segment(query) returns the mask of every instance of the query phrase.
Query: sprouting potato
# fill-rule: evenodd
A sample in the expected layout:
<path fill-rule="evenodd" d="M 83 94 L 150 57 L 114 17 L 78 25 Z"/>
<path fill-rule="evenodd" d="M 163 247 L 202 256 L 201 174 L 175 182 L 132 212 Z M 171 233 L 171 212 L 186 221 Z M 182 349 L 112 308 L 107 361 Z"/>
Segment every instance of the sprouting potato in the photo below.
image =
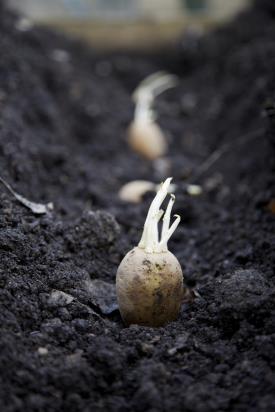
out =
<path fill-rule="evenodd" d="M 172 207 L 176 197 L 172 194 L 165 213 L 159 209 L 167 194 L 171 179 L 169 177 L 161 186 L 149 209 L 141 239 L 138 246 L 128 252 L 120 264 L 117 272 L 116 283 L 117 295 L 120 313 L 126 325 L 137 324 L 154 327 L 163 325 L 176 319 L 180 310 L 183 294 L 183 276 L 180 264 L 177 259 L 172 253 L 168 251 L 167 243 L 173 233 L 176 229 L 180 221 L 180 217 L 178 215 L 170 228 L 170 219 Z M 161 238 L 159 241 L 158 228 L 158 222 L 162 217 L 164 213 Z"/>
<path fill-rule="evenodd" d="M 167 152 L 168 146 L 164 133 L 155 120 L 155 115 L 152 109 L 152 107 L 155 97 L 167 89 L 175 86 L 176 82 L 176 77 L 164 72 L 157 72 L 144 80 L 134 92 L 133 96 L 135 103 L 135 111 L 134 118 L 128 129 L 128 143 L 133 150 L 149 160 L 153 160 L 163 156 Z"/>
<path fill-rule="evenodd" d="M 147 192 L 155 189 L 155 184 L 152 182 L 144 180 L 134 180 L 123 185 L 119 191 L 118 195 L 121 200 L 127 201 L 133 203 L 137 203 L 141 202 L 142 198 L 143 195 Z"/>
<path fill-rule="evenodd" d="M 165 136 L 158 124 L 153 121 L 140 121 L 136 120 L 129 126 L 128 135 L 128 141 L 133 150 L 149 160 L 153 160 L 158 158 L 166 154 L 167 150 L 167 144 Z"/>
<path fill-rule="evenodd" d="M 142 200 L 142 198 L 146 192 L 151 191 L 157 191 L 159 188 L 159 186 L 152 182 L 144 180 L 135 180 L 127 183 L 123 185 L 120 189 L 118 193 L 118 196 L 121 200 L 132 203 L 140 203 Z M 170 189 L 169 193 L 176 190 L 176 186 L 172 184 L 171 186 L 170 184 Z"/>

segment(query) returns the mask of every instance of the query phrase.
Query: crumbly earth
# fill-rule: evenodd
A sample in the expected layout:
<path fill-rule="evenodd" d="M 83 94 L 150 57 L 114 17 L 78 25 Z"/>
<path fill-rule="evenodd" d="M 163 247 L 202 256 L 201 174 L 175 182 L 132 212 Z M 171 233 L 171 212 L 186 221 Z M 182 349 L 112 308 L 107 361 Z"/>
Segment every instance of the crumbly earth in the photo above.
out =
<path fill-rule="evenodd" d="M 203 37 L 191 32 L 172 49 L 146 55 L 127 53 L 99 54 L 76 42 L 42 28 L 27 28 L 20 18 L 0 7 L 0 175 L 21 195 L 38 202 L 54 201 L 54 210 L 47 215 L 37 216 L 22 205 L 1 185 L 0 196 L 0 411 L 7 412 L 169 411 L 204 412 L 242 411 L 269 412 L 275 409 L 275 323 L 274 228 L 275 72 L 275 8 L 273 0 L 258 0 L 254 6 L 231 23 Z M 124 327 L 118 312 L 114 294 L 115 273 L 121 259 L 138 242 L 152 193 L 148 193 L 141 204 L 134 205 L 118 200 L 117 192 L 124 183 L 136 179 L 148 179 L 157 182 L 171 175 L 177 185 L 175 211 L 182 216 L 182 221 L 169 246 L 181 263 L 187 286 L 196 290 L 194 303 L 184 303 L 178 320 L 162 328 Z M 145 75 L 161 69 L 171 71 L 179 76 L 178 87 L 163 94 L 156 103 L 159 123 L 165 131 L 169 142 L 169 152 L 164 160 L 152 162 L 142 159 L 127 146 L 125 132 L 133 114 L 131 91 Z M 198 174 L 201 164 L 217 148 L 222 148 L 222 156 L 202 174 Z M 189 180 L 202 185 L 204 193 L 197 197 L 186 194 L 185 185 Z"/>

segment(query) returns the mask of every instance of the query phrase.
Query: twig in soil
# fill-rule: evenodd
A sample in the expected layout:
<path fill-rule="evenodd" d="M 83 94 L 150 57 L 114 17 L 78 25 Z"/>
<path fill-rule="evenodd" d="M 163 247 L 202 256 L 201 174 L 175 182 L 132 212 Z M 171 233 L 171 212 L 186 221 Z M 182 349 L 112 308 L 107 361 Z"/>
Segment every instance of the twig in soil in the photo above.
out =
<path fill-rule="evenodd" d="M 34 214 L 44 214 L 49 212 L 54 209 L 53 208 L 53 204 L 52 202 L 45 204 L 35 203 L 25 198 L 13 190 L 11 186 L 2 178 L 0 176 L 0 181 L 13 195 L 18 201 L 26 207 L 30 209 Z"/>
<path fill-rule="evenodd" d="M 198 168 L 196 172 L 190 179 L 188 183 L 194 183 L 206 173 L 223 155 L 233 149 L 237 146 L 240 146 L 249 141 L 253 140 L 259 136 L 264 133 L 264 128 L 260 128 L 256 130 L 251 132 L 250 132 L 245 135 L 240 137 L 233 143 L 226 143 L 222 145 L 211 154 Z"/>

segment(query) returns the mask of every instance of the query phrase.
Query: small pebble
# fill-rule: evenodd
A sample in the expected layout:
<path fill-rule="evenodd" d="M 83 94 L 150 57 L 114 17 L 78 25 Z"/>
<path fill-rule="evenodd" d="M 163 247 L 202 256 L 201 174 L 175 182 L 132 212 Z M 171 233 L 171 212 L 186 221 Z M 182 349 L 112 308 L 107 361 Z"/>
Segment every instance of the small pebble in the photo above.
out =
<path fill-rule="evenodd" d="M 191 196 L 198 196 L 202 194 L 202 187 L 198 185 L 190 184 L 188 184 L 186 189 L 187 193 Z"/>
<path fill-rule="evenodd" d="M 39 355 L 44 356 L 48 354 L 48 349 L 45 347 L 39 347 L 37 350 Z"/>
<path fill-rule="evenodd" d="M 54 51 L 53 49 L 51 56 L 53 60 L 59 63 L 68 63 L 70 59 L 70 56 L 68 52 L 64 50 L 60 49 L 55 49 Z"/>
<path fill-rule="evenodd" d="M 28 31 L 32 29 L 33 25 L 32 21 L 25 17 L 20 17 L 16 23 L 15 28 L 19 31 L 24 32 Z"/>
<path fill-rule="evenodd" d="M 48 300 L 48 305 L 51 307 L 65 306 L 71 303 L 74 299 L 74 297 L 62 291 L 57 290 L 53 290 L 55 291 L 52 291 Z"/>

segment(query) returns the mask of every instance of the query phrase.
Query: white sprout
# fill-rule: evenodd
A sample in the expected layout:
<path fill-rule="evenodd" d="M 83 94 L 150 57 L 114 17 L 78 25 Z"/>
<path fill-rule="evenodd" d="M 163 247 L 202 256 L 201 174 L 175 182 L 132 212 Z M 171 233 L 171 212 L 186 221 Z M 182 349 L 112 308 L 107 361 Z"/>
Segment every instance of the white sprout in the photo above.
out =
<path fill-rule="evenodd" d="M 169 188 L 172 178 L 167 178 L 164 183 L 162 183 L 155 197 L 152 202 L 150 207 L 145 221 L 143 233 L 140 241 L 138 247 L 144 249 L 148 253 L 159 253 L 168 251 L 167 243 L 170 238 L 176 229 L 180 221 L 180 215 L 175 215 L 176 219 L 170 227 L 171 212 L 173 205 L 175 201 L 175 196 L 172 194 L 169 202 L 165 212 L 160 208 L 164 200 L 168 193 Z M 164 213 L 161 237 L 159 240 L 158 224 L 163 215 Z"/>
<path fill-rule="evenodd" d="M 150 122 L 148 123 L 154 122 L 156 116 L 152 108 L 153 103 L 155 98 L 160 94 L 166 90 L 173 87 L 177 84 L 177 76 L 169 74 L 163 71 L 159 71 L 149 76 L 142 81 L 134 92 L 133 95 L 133 99 L 136 105 L 135 110 L 134 119 L 135 121 Z"/>

